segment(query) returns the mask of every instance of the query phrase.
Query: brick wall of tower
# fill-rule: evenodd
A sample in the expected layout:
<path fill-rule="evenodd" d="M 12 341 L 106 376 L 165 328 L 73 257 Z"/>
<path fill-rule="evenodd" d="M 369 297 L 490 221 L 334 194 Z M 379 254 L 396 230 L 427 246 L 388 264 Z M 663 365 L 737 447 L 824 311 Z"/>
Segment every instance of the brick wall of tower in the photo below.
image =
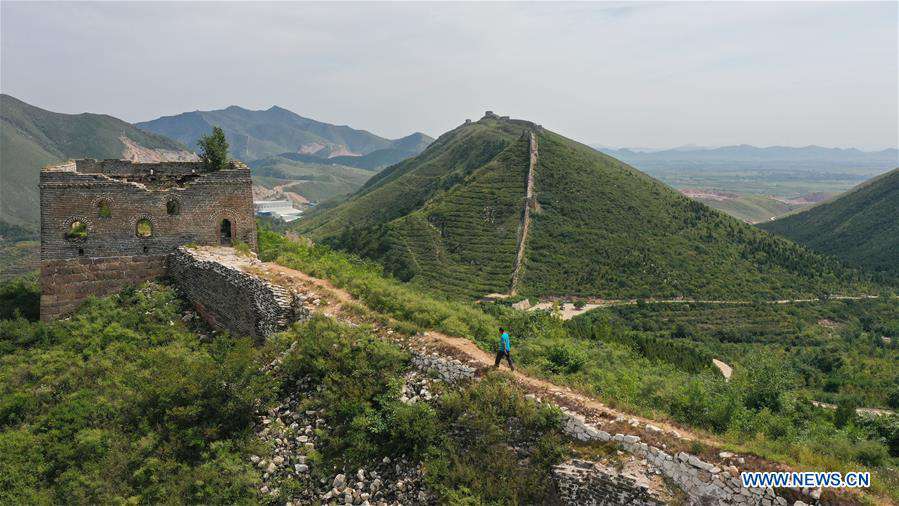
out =
<path fill-rule="evenodd" d="M 88 297 L 108 295 L 126 286 L 164 275 L 166 256 L 183 244 L 219 245 L 222 220 L 230 221 L 232 241 L 243 241 L 256 250 L 256 231 L 253 213 L 250 171 L 240 162 L 232 162 L 226 170 L 208 171 L 201 164 L 188 162 L 144 164 L 126 162 L 85 160 L 43 169 L 40 179 L 41 226 L 41 319 L 49 320 L 70 312 Z M 87 225 L 87 238 L 66 239 L 69 224 L 77 220 Z M 153 228 L 151 237 L 139 237 L 135 231 L 139 220 L 148 220 Z M 169 214 L 169 200 L 177 201 L 178 214 Z M 102 201 L 108 209 L 108 217 L 99 210 Z"/>

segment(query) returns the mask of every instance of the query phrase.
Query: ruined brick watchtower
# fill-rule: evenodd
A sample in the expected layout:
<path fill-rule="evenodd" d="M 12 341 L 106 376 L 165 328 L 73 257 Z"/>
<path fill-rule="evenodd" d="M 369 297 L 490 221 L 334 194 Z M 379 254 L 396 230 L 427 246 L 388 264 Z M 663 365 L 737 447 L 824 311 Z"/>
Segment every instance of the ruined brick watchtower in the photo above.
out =
<path fill-rule="evenodd" d="M 49 320 L 74 310 L 80 302 L 92 295 L 101 296 L 116 292 L 126 286 L 164 275 L 166 271 L 166 257 L 181 245 L 192 243 L 199 245 L 228 245 L 240 240 L 256 250 L 256 232 L 253 210 L 250 170 L 242 163 L 234 160 L 223 170 L 210 170 L 200 162 L 135 163 L 121 160 L 79 160 L 44 168 L 40 175 L 41 233 L 41 320 Z"/>

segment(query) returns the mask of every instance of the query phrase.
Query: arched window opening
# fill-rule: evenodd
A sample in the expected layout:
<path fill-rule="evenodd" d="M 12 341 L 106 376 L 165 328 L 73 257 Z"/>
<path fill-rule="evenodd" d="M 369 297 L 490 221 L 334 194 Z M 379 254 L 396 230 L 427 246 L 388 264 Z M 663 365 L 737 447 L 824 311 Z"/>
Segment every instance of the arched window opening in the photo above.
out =
<path fill-rule="evenodd" d="M 65 233 L 65 238 L 68 240 L 81 240 L 87 238 L 87 227 L 85 223 L 79 220 L 74 220 L 69 224 L 68 228 Z"/>
<path fill-rule="evenodd" d="M 102 200 L 97 203 L 97 213 L 98 217 L 103 218 L 108 218 L 112 216 L 111 209 L 109 201 L 105 200 Z"/>
<path fill-rule="evenodd" d="M 220 226 L 220 241 L 221 245 L 226 246 L 232 246 L 232 228 L 230 220 L 226 219 L 222 219 Z"/>
<path fill-rule="evenodd" d="M 143 218 L 136 221 L 136 227 L 135 232 L 137 237 L 146 238 L 151 237 L 153 232 L 152 228 L 152 224 L 149 219 Z"/>
<path fill-rule="evenodd" d="M 181 212 L 181 203 L 176 199 L 171 199 L 166 202 L 166 211 L 168 215 L 179 215 Z"/>

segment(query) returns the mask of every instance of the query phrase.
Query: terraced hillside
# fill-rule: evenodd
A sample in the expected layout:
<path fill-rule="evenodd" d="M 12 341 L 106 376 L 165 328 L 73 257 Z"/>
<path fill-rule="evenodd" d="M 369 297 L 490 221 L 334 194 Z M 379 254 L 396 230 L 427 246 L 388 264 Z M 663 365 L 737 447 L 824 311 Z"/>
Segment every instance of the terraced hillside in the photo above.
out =
<path fill-rule="evenodd" d="M 899 168 L 873 179 L 838 197 L 802 212 L 760 225 L 762 229 L 791 239 L 817 251 L 836 256 L 851 264 L 893 279 L 899 279 Z"/>
<path fill-rule="evenodd" d="M 297 224 L 299 230 L 336 247 L 351 250 L 382 261 L 390 273 L 447 294 L 474 297 L 491 292 L 509 292 L 514 264 L 516 240 L 524 209 L 529 153 L 528 135 L 534 132 L 539 151 L 535 174 L 535 194 L 519 292 L 525 295 L 632 297 L 647 296 L 725 298 L 775 298 L 860 290 L 856 274 L 794 243 L 771 236 L 687 198 L 624 163 L 526 121 L 510 120 L 489 114 L 479 121 L 465 124 L 442 136 L 420 155 L 385 170 L 344 203 Z"/>

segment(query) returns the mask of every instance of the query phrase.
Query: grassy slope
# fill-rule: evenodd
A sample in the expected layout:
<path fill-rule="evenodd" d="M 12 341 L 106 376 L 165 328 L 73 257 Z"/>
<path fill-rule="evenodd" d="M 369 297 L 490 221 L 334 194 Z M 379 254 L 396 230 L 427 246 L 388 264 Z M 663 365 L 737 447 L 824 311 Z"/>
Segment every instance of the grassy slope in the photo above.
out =
<path fill-rule="evenodd" d="M 228 335 L 209 338 L 209 330 L 195 318 L 183 319 L 184 304 L 172 288 L 151 284 L 102 299 L 91 299 L 71 318 L 46 324 L 11 316 L 21 309 L 36 318 L 39 294 L 32 280 L 0 285 L 0 501 L 4 504 L 261 504 L 284 504 L 320 477 L 330 481 L 337 472 L 353 475 L 360 466 L 370 471 L 386 457 L 398 462 L 423 462 L 425 483 L 441 504 L 544 504 L 551 493 L 551 467 L 573 451 L 562 436 L 559 411 L 551 405 L 534 403 L 506 374 L 493 373 L 476 382 L 455 387 L 432 385 L 432 392 L 441 394 L 430 402 L 403 403 L 401 387 L 411 369 L 410 355 L 396 344 L 377 337 L 368 326 L 349 326 L 320 315 L 272 337 L 262 346 L 251 346 L 251 340 Z M 263 470 L 253 465 L 250 455 L 273 458 L 269 442 L 276 436 L 296 438 L 304 429 L 288 429 L 276 416 L 267 436 L 256 438 L 258 415 L 302 391 L 297 409 L 315 409 L 326 424 L 316 424 L 315 451 L 305 450 L 312 474 L 277 473 L 277 495 L 259 493 Z M 530 459 L 522 461 L 519 448 L 527 447 Z M 281 365 L 269 369 L 275 356 Z"/>
<path fill-rule="evenodd" d="M 173 150 L 185 149 L 180 144 L 162 136 L 142 131 L 125 122 L 110 116 L 86 113 L 73 115 L 50 112 L 33 106 L 7 95 L 1 95 L 0 101 L 0 175 L 2 190 L 0 219 L 16 225 L 36 229 L 39 210 L 37 185 L 40 167 L 70 158 L 120 158 L 125 148 L 119 137 L 124 135 L 145 148 Z"/>
<path fill-rule="evenodd" d="M 517 312 L 501 304 L 473 305 L 441 298 L 420 287 L 385 277 L 376 263 L 305 241 L 294 241 L 262 229 L 259 240 L 260 257 L 326 279 L 354 295 L 368 309 L 401 321 L 396 327 L 411 332 L 433 329 L 472 339 L 484 350 L 495 350 L 495 330 L 500 324 L 511 330 L 517 364 L 523 371 L 598 397 L 613 406 L 715 432 L 740 452 L 746 451 L 805 469 L 858 470 L 863 465 L 875 467 L 874 491 L 896 497 L 896 475 L 887 448 L 899 457 L 899 439 L 890 431 L 888 418 L 880 428 L 858 419 L 845 427 L 835 427 L 833 411 L 811 409 L 809 399 L 833 400 L 847 395 L 876 406 L 895 396 L 896 351 L 879 338 L 898 329 L 894 301 L 830 301 L 825 304 L 728 306 L 648 304 L 592 311 L 566 323 L 546 311 Z M 734 365 L 734 378 L 727 383 L 707 361 L 710 352 Z M 839 326 L 836 330 L 817 324 L 822 317 L 837 321 Z M 705 365 L 695 370 L 684 363 L 705 357 Z"/>
<path fill-rule="evenodd" d="M 333 237 L 342 233 L 349 237 L 356 236 L 360 242 L 359 234 L 374 227 L 377 233 L 383 232 L 378 227 L 418 209 L 438 192 L 448 189 L 491 160 L 521 135 L 521 127 L 494 120 L 485 120 L 458 128 L 441 136 L 421 154 L 386 169 L 367 182 L 360 191 L 347 202 L 300 224 L 300 230 L 319 238 Z M 376 236 L 364 240 L 379 241 Z"/>
<path fill-rule="evenodd" d="M 683 196 L 655 180 L 612 158 L 550 132 L 539 135 L 540 151 L 537 174 L 536 192 L 542 211 L 535 214 L 528 247 L 524 281 L 526 292 L 540 294 L 695 296 L 715 298 L 792 296 L 846 288 L 844 271 L 834 263 L 788 241 L 774 238 Z"/>
<path fill-rule="evenodd" d="M 827 259 L 790 242 L 770 236 L 685 197 L 623 163 L 553 133 L 541 133 L 536 189 L 541 210 L 534 213 L 526 258 L 522 292 L 529 295 L 686 296 L 709 298 L 767 298 L 853 291 L 854 274 Z M 525 123 L 487 118 L 462 126 L 440 137 L 421 155 L 389 168 L 370 180 L 358 193 L 336 208 L 325 209 L 297 225 L 299 231 L 338 247 L 382 260 L 392 274 L 449 294 L 469 297 L 506 289 L 511 274 L 517 215 L 516 200 L 523 198 L 527 143 L 519 142 Z"/>
<path fill-rule="evenodd" d="M 843 195 L 802 212 L 759 226 L 764 230 L 787 237 L 818 251 L 836 256 L 850 263 L 869 270 L 881 272 L 893 278 L 899 277 L 899 168 L 866 183 Z"/>
<path fill-rule="evenodd" d="M 417 283 L 451 293 L 462 294 L 469 298 L 493 292 L 505 292 L 509 287 L 511 271 L 515 260 L 518 230 L 526 184 L 528 163 L 528 142 L 526 138 L 520 138 L 489 163 L 475 171 L 466 181 L 429 202 L 423 208 L 393 222 L 389 227 L 389 241 L 391 248 L 386 257 L 389 268 L 392 264 L 409 269 L 403 277 L 413 277 Z"/>

